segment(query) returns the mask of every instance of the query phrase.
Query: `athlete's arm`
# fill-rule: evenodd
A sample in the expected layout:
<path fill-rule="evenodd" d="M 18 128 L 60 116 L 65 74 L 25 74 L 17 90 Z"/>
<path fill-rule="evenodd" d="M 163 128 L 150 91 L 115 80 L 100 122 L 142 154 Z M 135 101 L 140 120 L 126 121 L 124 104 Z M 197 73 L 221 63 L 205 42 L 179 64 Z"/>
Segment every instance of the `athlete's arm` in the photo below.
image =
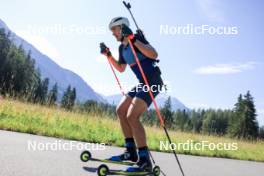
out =
<path fill-rule="evenodd" d="M 116 68 L 115 69 L 119 71 L 120 72 L 124 72 L 126 68 L 126 65 L 128 64 L 121 64 L 117 62 L 119 61 L 115 60 L 115 59 L 112 55 L 107 57 L 112 65 Z"/>
<path fill-rule="evenodd" d="M 126 64 L 120 63 L 117 61 L 115 59 L 112 55 L 112 54 L 109 48 L 102 42 L 101 44 L 100 42 L 100 50 L 101 50 L 100 52 L 107 57 L 107 58 L 114 67 L 114 68 L 120 72 L 124 72 L 126 68 Z"/>
<path fill-rule="evenodd" d="M 155 59 L 158 57 L 158 53 L 156 51 L 150 44 L 141 42 L 141 41 L 136 38 L 135 37 L 135 36 L 132 31 L 128 26 L 124 25 L 122 27 L 122 35 L 126 37 L 131 40 L 132 44 L 133 42 L 135 46 L 139 49 L 141 53 L 148 57 L 148 58 Z"/>
<path fill-rule="evenodd" d="M 149 58 L 153 59 L 157 59 L 158 55 L 158 54 L 154 48 L 149 44 L 145 44 L 138 40 L 137 39 L 134 43 L 134 44 L 140 51 L 142 53 Z"/>

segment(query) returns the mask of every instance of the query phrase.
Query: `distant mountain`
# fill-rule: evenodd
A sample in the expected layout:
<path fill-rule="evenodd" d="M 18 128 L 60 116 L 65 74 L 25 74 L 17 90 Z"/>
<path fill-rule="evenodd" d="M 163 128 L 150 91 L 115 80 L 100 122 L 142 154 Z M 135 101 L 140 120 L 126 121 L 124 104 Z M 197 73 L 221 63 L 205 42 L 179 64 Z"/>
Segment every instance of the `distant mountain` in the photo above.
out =
<path fill-rule="evenodd" d="M 35 59 L 36 63 L 36 67 L 40 70 L 42 78 L 47 77 L 50 79 L 50 86 L 54 85 L 57 81 L 58 85 L 59 96 L 60 98 L 67 87 L 69 85 L 76 88 L 77 92 L 77 100 L 81 101 L 81 102 L 86 100 L 88 99 L 97 101 L 101 102 L 105 102 L 105 101 L 102 97 L 102 96 L 97 93 L 79 76 L 75 73 L 69 70 L 63 68 L 56 63 L 50 58 L 38 50 L 32 45 L 20 37 L 10 30 L 6 24 L 0 19 L 0 28 L 4 28 L 6 32 L 11 32 L 11 36 L 17 46 L 22 45 L 25 51 L 27 52 L 31 51 L 31 56 Z"/>
<path fill-rule="evenodd" d="M 176 98 L 171 96 L 171 101 L 172 109 L 173 111 L 182 110 L 189 110 L 189 108 L 188 108 L 181 102 Z M 109 104 L 117 105 L 121 99 L 122 97 L 123 96 L 118 94 L 116 95 L 104 96 L 104 100 L 105 98 Z M 166 100 L 168 99 L 169 95 L 165 94 L 166 93 L 162 93 L 160 94 L 156 97 L 156 100 L 159 107 L 163 107 Z M 152 103 L 151 108 L 154 108 L 153 104 Z"/>

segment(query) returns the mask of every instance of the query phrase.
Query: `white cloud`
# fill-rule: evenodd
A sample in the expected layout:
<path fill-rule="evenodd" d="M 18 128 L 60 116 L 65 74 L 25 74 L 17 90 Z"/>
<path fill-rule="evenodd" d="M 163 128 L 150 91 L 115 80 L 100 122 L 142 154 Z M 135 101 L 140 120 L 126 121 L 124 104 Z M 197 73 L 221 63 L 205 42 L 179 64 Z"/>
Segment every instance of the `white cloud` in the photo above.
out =
<path fill-rule="evenodd" d="M 14 32 L 28 42 L 38 49 L 39 51 L 53 59 L 61 60 L 62 58 L 61 54 L 59 52 L 53 44 L 46 38 L 42 36 L 36 34 L 32 34 L 26 31 L 18 30 Z"/>
<path fill-rule="evenodd" d="M 223 12 L 220 8 L 221 8 L 221 4 L 220 1 L 216 0 L 196 0 L 196 2 L 201 12 L 209 18 L 209 20 L 217 22 L 224 22 L 225 20 Z"/>
<path fill-rule="evenodd" d="M 195 70 L 194 72 L 198 74 L 233 74 L 242 72 L 248 70 L 254 69 L 254 68 L 256 64 L 255 62 L 245 62 L 247 63 L 233 64 L 220 64 L 212 65 L 201 67 Z"/>

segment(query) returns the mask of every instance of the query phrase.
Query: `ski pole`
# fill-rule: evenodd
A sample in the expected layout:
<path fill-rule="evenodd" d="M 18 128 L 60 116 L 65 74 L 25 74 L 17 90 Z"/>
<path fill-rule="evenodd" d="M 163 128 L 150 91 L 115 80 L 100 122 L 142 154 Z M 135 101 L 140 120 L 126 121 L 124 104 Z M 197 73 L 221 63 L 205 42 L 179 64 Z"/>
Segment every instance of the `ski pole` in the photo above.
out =
<path fill-rule="evenodd" d="M 169 143 L 172 144 L 172 142 L 167 129 L 164 123 L 164 119 L 161 115 L 160 111 L 158 107 L 152 92 L 150 90 L 149 93 L 155 108 L 160 121 L 160 123 L 164 130 L 168 140 L 169 140 Z M 136 53 L 133 45 L 129 38 L 129 44 L 131 48 L 135 58 L 138 66 L 140 70 L 142 76 L 146 85 L 148 85 L 147 86 L 149 90 L 149 84 L 147 79 L 142 68 Z M 141 36 L 143 36 L 143 35 L 131 11 L 131 7 L 130 3 L 125 3 L 127 2 L 123 1 L 124 6 L 127 8 L 134 22 L 137 29 L 140 33 Z M 185 175 L 179 160 L 177 154 L 175 150 L 173 150 L 173 153 L 178 164 L 180 169 L 183 176 Z"/>
<path fill-rule="evenodd" d="M 141 30 L 140 30 L 138 25 L 135 19 L 133 14 L 132 13 L 130 9 L 131 9 L 131 7 L 130 3 L 125 3 L 127 2 L 123 1 L 124 6 L 127 8 L 133 20 L 140 35 L 140 36 L 144 37 L 144 36 Z"/>
<path fill-rule="evenodd" d="M 160 123 L 164 130 L 167 138 L 170 144 L 172 144 L 172 142 L 170 136 L 166 127 L 164 123 L 164 118 L 162 116 L 158 107 L 155 99 L 152 92 L 150 91 L 149 90 L 149 94 L 151 98 L 153 103 L 158 117 L 160 121 Z M 136 60 L 136 62 L 138 66 L 142 76 L 145 84 L 147 85 L 148 89 L 150 89 L 150 87 L 147 79 L 143 70 L 141 66 L 141 64 L 138 58 L 133 45 L 129 39 L 128 41 L 131 48 L 134 56 Z M 123 1 L 124 6 L 127 8 L 134 22 L 137 29 L 137 30 L 141 32 L 137 23 L 131 11 L 131 7 L 130 3 L 125 3 L 127 2 Z M 178 164 L 180 169 L 183 176 L 185 175 L 179 160 L 177 154 L 175 150 L 173 150 L 173 153 Z"/>
<path fill-rule="evenodd" d="M 125 95 L 124 91 L 118 78 L 116 74 L 110 61 L 108 57 L 107 58 L 107 59 L 112 71 L 117 82 L 121 92 L 123 96 Z"/>
<path fill-rule="evenodd" d="M 123 1 L 124 6 L 127 8 L 135 24 L 138 30 L 139 28 L 135 19 L 130 9 L 131 9 L 131 7 L 130 3 L 125 3 L 127 2 Z"/>
<path fill-rule="evenodd" d="M 152 92 L 151 91 L 148 91 L 153 103 L 158 117 L 160 121 L 160 123 L 164 130 L 170 145 L 172 144 L 172 142 L 166 127 L 165 128 L 164 119 L 161 114 L 156 101 L 154 97 Z M 147 79 L 143 70 L 140 62 L 137 55 L 133 45 L 130 39 L 128 39 L 129 44 L 131 48 L 137 64 L 138 66 L 144 81 L 145 85 L 147 86 L 148 90 L 150 90 L 150 87 Z M 185 175 L 179 160 L 177 154 L 175 150 L 173 150 L 174 155 L 178 164 L 180 169 L 183 176 Z"/>

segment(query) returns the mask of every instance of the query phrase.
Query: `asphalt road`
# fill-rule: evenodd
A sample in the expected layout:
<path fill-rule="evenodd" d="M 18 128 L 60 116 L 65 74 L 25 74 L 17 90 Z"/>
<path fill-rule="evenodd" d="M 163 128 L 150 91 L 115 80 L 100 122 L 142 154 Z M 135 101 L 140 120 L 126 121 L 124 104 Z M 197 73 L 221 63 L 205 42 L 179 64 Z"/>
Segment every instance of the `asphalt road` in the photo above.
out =
<path fill-rule="evenodd" d="M 97 175 L 96 170 L 101 163 L 95 162 L 90 162 L 84 163 L 80 161 L 81 148 L 85 146 L 93 150 L 92 152 L 93 156 L 100 158 L 106 158 L 112 155 L 121 153 L 124 149 L 116 147 L 106 147 L 105 149 L 101 146 L 97 146 L 92 144 L 60 139 L 27 134 L 5 131 L 0 130 L 0 176 L 90 176 Z M 183 155 L 179 155 L 179 159 L 181 162 L 186 176 L 264 176 L 264 163 L 253 162 L 236 160 L 216 158 L 200 157 Z M 153 155 L 156 160 L 156 162 L 168 176 L 182 176 L 172 154 L 153 152 Z M 117 169 L 125 169 L 127 166 L 108 164 L 110 168 Z M 73 149 L 70 150 L 71 145 Z"/>

